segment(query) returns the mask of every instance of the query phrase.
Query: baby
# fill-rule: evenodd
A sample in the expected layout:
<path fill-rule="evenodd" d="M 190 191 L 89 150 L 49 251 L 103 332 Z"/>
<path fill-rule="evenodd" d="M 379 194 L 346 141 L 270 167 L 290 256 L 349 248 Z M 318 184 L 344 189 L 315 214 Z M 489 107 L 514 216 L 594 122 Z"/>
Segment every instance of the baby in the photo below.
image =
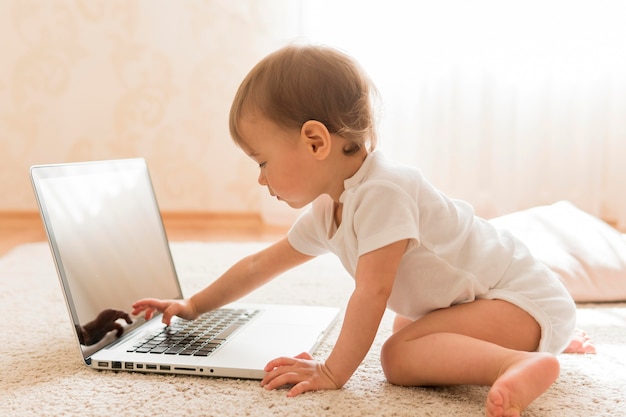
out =
<path fill-rule="evenodd" d="M 449 198 L 427 181 L 418 170 L 392 163 L 376 150 L 377 139 L 372 99 L 377 91 L 359 65 L 346 54 L 328 47 L 289 45 L 267 56 L 252 69 L 237 91 L 230 113 L 230 132 L 237 145 L 259 165 L 259 184 L 266 187 L 271 195 L 294 208 L 311 207 L 296 221 L 285 238 L 259 252 L 242 259 L 209 286 L 189 298 L 181 300 L 143 299 L 133 305 L 135 315 L 144 312 L 147 319 L 160 310 L 167 325 L 175 314 L 187 320 L 236 300 L 283 272 L 328 251 L 337 255 L 356 283 L 346 309 L 343 325 L 334 348 L 326 360 L 316 360 L 308 353 L 270 360 L 261 384 L 268 390 L 290 385 L 289 397 L 313 390 L 339 389 L 347 382 L 369 351 L 386 308 L 396 312 L 392 335 L 381 350 L 381 364 L 388 382 L 405 386 L 471 384 L 491 386 L 486 399 L 486 416 L 517 416 L 555 381 L 559 374 L 559 363 L 555 356 L 566 348 L 575 331 L 575 304 L 556 276 L 532 257 L 525 245 L 508 233 L 477 217 L 469 204 Z"/>

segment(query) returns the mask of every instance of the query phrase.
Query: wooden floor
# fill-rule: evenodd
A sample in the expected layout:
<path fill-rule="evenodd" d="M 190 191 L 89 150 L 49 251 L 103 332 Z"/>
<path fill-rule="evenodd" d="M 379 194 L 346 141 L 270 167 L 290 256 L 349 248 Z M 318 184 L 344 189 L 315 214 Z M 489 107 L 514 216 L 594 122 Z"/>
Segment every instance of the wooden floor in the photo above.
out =
<path fill-rule="evenodd" d="M 272 241 L 277 240 L 285 235 L 287 228 L 265 225 L 258 216 L 251 214 L 202 213 L 163 213 L 163 219 L 169 241 Z M 46 241 L 46 236 L 39 214 L 34 212 L 20 212 L 16 213 L 0 213 L 0 257 L 16 246 L 26 243 Z"/>

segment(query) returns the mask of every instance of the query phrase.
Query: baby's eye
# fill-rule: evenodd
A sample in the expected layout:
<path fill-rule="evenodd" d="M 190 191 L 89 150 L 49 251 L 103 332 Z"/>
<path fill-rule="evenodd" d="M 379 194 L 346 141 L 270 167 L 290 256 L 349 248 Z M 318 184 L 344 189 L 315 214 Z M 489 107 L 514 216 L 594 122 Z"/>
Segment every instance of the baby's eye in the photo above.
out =
<path fill-rule="evenodd" d="M 259 164 L 259 168 L 261 168 L 261 169 L 265 167 L 266 163 L 267 162 L 264 162 Z"/>

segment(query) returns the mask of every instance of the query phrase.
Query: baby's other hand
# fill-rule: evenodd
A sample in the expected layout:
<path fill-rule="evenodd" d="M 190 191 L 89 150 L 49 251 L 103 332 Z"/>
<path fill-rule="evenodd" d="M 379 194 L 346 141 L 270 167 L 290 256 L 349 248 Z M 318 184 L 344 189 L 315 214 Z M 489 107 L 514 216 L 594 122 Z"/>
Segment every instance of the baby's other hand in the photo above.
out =
<path fill-rule="evenodd" d="M 163 300 L 151 298 L 147 298 L 136 301 L 132 306 L 133 310 L 132 315 L 139 315 L 143 312 L 146 320 L 150 320 L 156 311 L 163 313 L 162 322 L 167 325 L 170 325 L 173 316 L 177 316 L 189 320 L 195 319 L 198 315 L 193 304 L 188 299 L 176 300 Z"/>
<path fill-rule="evenodd" d="M 284 357 L 273 360 L 266 365 L 265 370 L 267 373 L 261 383 L 263 387 L 269 390 L 275 389 L 287 385 L 294 385 L 289 391 L 287 396 L 292 397 L 308 391 L 321 390 L 330 390 L 339 389 L 340 387 L 334 380 L 330 371 L 325 364 L 314 360 L 309 353 L 304 352 L 292 358 Z"/>

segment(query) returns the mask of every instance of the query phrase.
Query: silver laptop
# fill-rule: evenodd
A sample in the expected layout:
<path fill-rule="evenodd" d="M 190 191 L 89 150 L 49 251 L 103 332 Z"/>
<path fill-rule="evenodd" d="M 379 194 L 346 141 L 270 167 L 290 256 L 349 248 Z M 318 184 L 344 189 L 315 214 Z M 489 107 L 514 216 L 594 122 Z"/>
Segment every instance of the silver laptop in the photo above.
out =
<path fill-rule="evenodd" d="M 313 351 L 336 319 L 339 309 L 317 306 L 259 305 L 231 304 L 191 322 L 176 318 L 170 326 L 162 325 L 160 314 L 149 321 L 129 315 L 132 303 L 141 298 L 181 298 L 182 294 L 146 163 L 142 158 L 105 161 L 32 166 L 31 178 L 60 282 L 82 357 L 87 366 L 97 369 L 186 374 L 225 377 L 260 379 L 264 376 L 263 368 L 271 359 Z"/>

